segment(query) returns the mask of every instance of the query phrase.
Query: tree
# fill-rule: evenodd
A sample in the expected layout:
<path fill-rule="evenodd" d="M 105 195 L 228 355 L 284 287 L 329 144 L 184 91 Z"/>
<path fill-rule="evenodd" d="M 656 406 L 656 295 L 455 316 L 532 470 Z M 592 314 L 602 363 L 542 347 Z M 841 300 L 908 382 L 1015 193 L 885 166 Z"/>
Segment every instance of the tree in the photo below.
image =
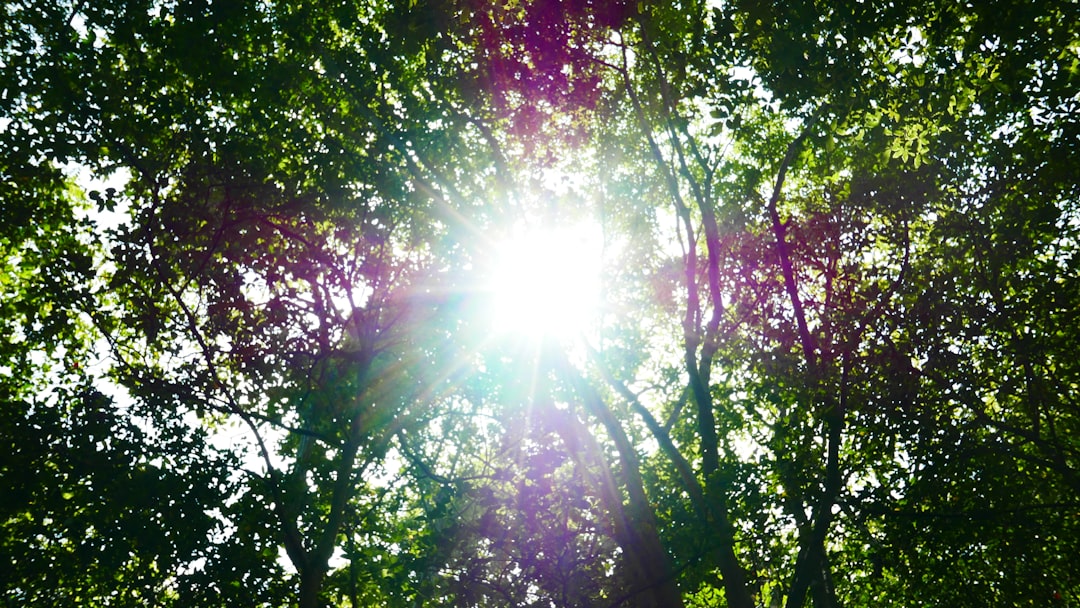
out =
<path fill-rule="evenodd" d="M 14 488 L 0 543 L 16 559 L 4 586 L 14 602 L 356 605 L 632 605 L 1051 604 L 1080 594 L 1068 557 L 1077 551 L 1076 248 L 1076 17 L 1071 7 L 1003 2 L 992 8 L 935 3 L 673 3 L 430 0 L 309 7 L 278 3 L 23 3 L 4 8 L 2 205 L 14 222 L 3 228 L 4 390 L 5 485 Z M 547 223 L 600 222 L 608 253 L 603 319 L 582 338 L 495 335 L 484 280 L 501 232 L 537 216 Z M 83 193 L 71 175 L 76 164 L 101 177 L 117 171 L 131 177 L 119 191 Z M 94 223 L 92 206 L 126 217 L 116 228 Z"/>
<path fill-rule="evenodd" d="M 783 589 L 787 605 L 801 605 L 808 591 L 817 605 L 834 605 L 838 600 L 827 539 L 853 533 L 841 518 L 860 509 L 855 487 L 880 483 L 876 466 L 893 461 L 943 429 L 925 419 L 950 384 L 929 381 L 919 359 L 949 350 L 948 340 L 920 351 L 897 339 L 915 326 L 933 325 L 931 318 L 911 319 L 907 292 L 925 302 L 927 282 L 912 277 L 912 269 L 971 257 L 941 254 L 934 231 L 945 209 L 963 209 L 982 196 L 997 199 L 970 171 L 981 164 L 977 132 L 991 142 L 1003 125 L 1022 130 L 1018 117 L 1034 106 L 1065 107 L 1067 95 L 1056 84 L 1068 78 L 1066 65 L 1050 68 L 1061 47 L 1029 30 L 1046 56 L 1022 68 L 1046 70 L 1045 85 L 1015 96 L 1015 110 L 1003 110 L 997 93 L 1024 85 L 1001 82 L 982 102 L 1004 111 L 993 128 L 955 105 L 973 86 L 951 81 L 952 66 L 980 43 L 979 15 L 958 15 L 952 8 L 915 14 L 902 6 L 866 21 L 845 13 L 859 7 L 837 7 L 820 14 L 812 6 L 727 6 L 697 21 L 654 6 L 641 14 L 639 30 L 627 32 L 622 62 L 612 61 L 641 149 L 647 149 L 669 205 L 684 230 L 682 268 L 684 354 L 674 412 L 690 412 L 685 445 L 699 455 L 696 482 L 681 473 L 687 489 L 700 484 L 702 500 L 713 505 L 719 550 L 739 544 L 744 556 L 719 556 L 707 566 L 720 570 L 729 605 L 750 605 L 755 586 Z M 727 538 L 724 524 L 763 510 L 781 514 L 780 528 L 797 529 L 797 551 L 772 548 L 759 557 L 748 551 L 756 541 Z M 764 572 L 787 552 L 791 571 L 744 585 L 748 573 Z M 895 445 L 912 410 L 920 411 L 913 444 Z M 908 28 L 907 49 L 895 49 L 884 36 Z M 882 406 L 905 408 L 874 432 Z M 936 441 L 926 462 L 942 463 L 948 452 Z M 1031 502 L 1061 508 L 1052 490 Z M 1068 194 L 1048 206 L 1065 213 L 1073 204 Z M 665 452 L 677 470 L 686 470 L 673 445 Z M 966 340 L 983 342 L 986 328 L 978 324 Z M 720 474 L 730 488 L 709 487 L 713 474 Z M 974 373 L 950 386 L 981 384 Z M 754 527 L 782 532 L 767 517 Z M 628 398 L 631 379 L 613 383 Z M 747 435 L 760 446 L 748 456 L 745 443 Z M 718 364 L 726 378 L 709 382 Z M 835 30 L 814 25 L 834 21 L 842 25 Z M 740 84 L 739 70 L 756 78 Z M 975 428 L 987 429 L 983 412 Z"/>
<path fill-rule="evenodd" d="M 693 507 L 681 509 L 681 519 L 696 511 L 717 555 L 705 560 L 692 549 L 689 558 L 720 574 L 729 605 L 748 605 L 767 588 L 799 606 L 810 593 L 818 605 L 838 602 L 826 540 L 852 534 L 880 547 L 859 509 L 865 485 L 884 487 L 879 466 L 906 458 L 915 445 L 934 446 L 920 466 L 942 466 L 950 453 L 926 435 L 943 435 L 959 421 L 937 419 L 926 412 L 956 408 L 950 389 L 983 382 L 972 368 L 960 379 L 935 381 L 921 359 L 958 348 L 953 339 L 986 341 L 983 323 L 944 330 L 952 338 L 916 349 L 898 337 L 935 321 L 910 315 L 933 296 L 914 270 L 972 256 L 943 255 L 938 246 L 945 209 L 968 210 L 975 200 L 998 198 L 978 170 L 1003 129 L 1022 131 L 1033 108 L 1067 108 L 1071 56 L 1061 53 L 1073 35 L 1038 28 L 1056 17 L 1017 9 L 1021 33 L 1010 33 L 1011 44 L 1025 38 L 1023 59 L 1000 64 L 996 40 L 986 38 L 983 13 L 900 5 L 870 16 L 852 4 L 820 13 L 812 6 L 728 6 L 687 19 L 687 8 L 646 7 L 625 23 L 593 60 L 609 69 L 613 106 L 626 113 L 621 120 L 604 115 L 611 150 L 595 180 L 619 176 L 615 188 L 643 202 L 628 214 L 646 214 L 662 200 L 682 227 L 682 258 L 658 266 L 644 281 L 635 267 L 619 279 L 642 290 L 681 277 L 669 328 L 682 330 L 682 360 L 644 366 L 604 380 L 640 415 L 670 466 L 661 488 L 678 479 Z M 1061 452 L 1027 435 L 1050 450 L 1058 489 L 1030 498 L 1035 509 L 1073 508 L 1055 498 L 1070 475 Z M 1040 194 L 1049 218 L 1069 210 L 1073 204 L 1067 180 Z M 629 387 L 655 385 L 657 377 L 671 379 L 652 412 Z M 977 433 L 996 427 L 980 398 L 967 400 Z M 958 64 L 972 65 L 980 83 L 952 78 Z M 658 311 L 650 309 L 627 326 L 655 325 Z M 742 521 L 742 534 L 763 529 L 776 536 L 763 542 L 734 532 Z M 1045 242 L 1056 252 L 1071 240 L 1048 235 Z M 1057 262 L 1038 280 L 1043 285 L 1064 268 Z M 990 510 L 1006 530 L 1013 512 Z M 1047 591 L 1036 583 L 1022 592 L 1046 598 Z M 779 539 L 797 529 L 797 550 Z M 791 570 L 780 574 L 767 564 L 789 561 Z M 654 166 L 652 177 L 640 179 L 641 164 Z M 1042 76 L 1036 87 L 1022 83 L 1033 72 Z M 710 381 L 717 364 L 724 366 L 724 379 Z M 666 425 L 659 424 L 656 409 L 665 408 Z M 997 578 L 992 567 L 976 576 Z M 983 441 L 968 435 L 961 446 Z M 770 572 L 754 582 L 748 573 Z M 747 442 L 759 444 L 746 458 Z M 885 512 L 870 504 L 876 518 Z"/>
<path fill-rule="evenodd" d="M 406 60 L 395 68 L 390 50 L 358 47 L 326 49 L 385 9 L 323 14 L 283 6 L 181 7 L 167 13 L 149 5 L 26 7 L 12 17 L 27 33 L 12 42 L 11 57 L 21 57 L 20 43 L 42 57 L 43 67 L 32 63 L 10 80 L 71 83 L 67 94 L 15 101 L 11 114 L 24 117 L 40 165 L 79 161 L 108 170 L 120 164 L 133 174 L 119 201 L 130 209 L 130 222 L 104 235 L 110 248 L 96 253 L 99 273 L 74 283 L 91 294 L 73 308 L 92 330 L 82 337 L 85 349 L 105 349 L 112 365 L 98 380 L 123 389 L 139 412 L 176 430 L 196 424 L 245 436 L 238 446 L 197 449 L 190 457 L 209 460 L 217 450 L 235 454 L 232 472 L 217 479 L 228 494 L 192 507 L 206 516 L 215 513 L 228 540 L 208 555 L 184 554 L 176 588 L 216 603 L 244 593 L 251 601 L 271 597 L 280 573 L 279 545 L 297 572 L 300 605 L 316 605 L 333 550 L 371 497 L 363 493 L 362 471 L 381 460 L 412 391 L 433 390 L 409 375 L 427 352 L 419 336 L 403 336 L 400 325 L 418 328 L 431 305 L 418 281 L 435 256 L 417 245 L 436 233 L 423 215 L 431 210 L 402 178 L 410 158 L 389 151 L 409 145 L 401 123 L 385 128 L 396 108 L 379 98 L 403 84 L 379 70 L 409 70 Z M 375 57 L 380 64 L 342 84 L 321 78 L 310 52 L 343 63 Z M 314 119 L 304 118 L 285 105 L 303 99 L 313 102 Z M 184 480 L 198 488 L 212 484 L 188 474 Z M 146 441 L 167 455 L 165 442 Z M 192 538 L 213 536 L 194 528 Z M 169 459 L 179 475 L 183 464 Z"/>

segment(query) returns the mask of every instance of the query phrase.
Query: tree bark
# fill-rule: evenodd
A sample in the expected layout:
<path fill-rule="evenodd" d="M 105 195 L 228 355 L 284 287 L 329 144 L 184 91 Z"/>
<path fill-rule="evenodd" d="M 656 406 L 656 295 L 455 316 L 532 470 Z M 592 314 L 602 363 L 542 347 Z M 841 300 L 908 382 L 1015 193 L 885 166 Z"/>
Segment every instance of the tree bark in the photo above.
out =
<path fill-rule="evenodd" d="M 300 585 L 298 597 L 298 604 L 299 608 L 319 608 L 319 596 L 326 572 L 325 568 L 321 568 L 316 565 L 306 568 L 300 572 Z"/>
<path fill-rule="evenodd" d="M 779 167 L 772 194 L 766 205 L 776 243 L 777 258 L 784 280 L 784 287 L 793 310 L 806 368 L 807 388 L 818 405 L 828 433 L 826 464 L 823 483 L 824 488 L 813 518 L 801 535 L 801 545 L 795 564 L 785 608 L 802 608 L 812 587 L 818 608 L 833 608 L 837 603 L 831 583 L 830 566 L 825 547 L 825 539 L 832 522 L 832 512 L 842 481 L 839 459 L 839 450 L 844 422 L 844 399 L 836 400 L 825 396 L 822 386 L 824 365 L 819 356 L 816 341 L 810 331 L 805 312 L 799 292 L 792 260 L 786 237 L 786 227 L 779 216 L 778 205 L 786 175 L 810 129 L 817 115 L 805 125 L 801 134 L 790 142 Z M 840 390 L 843 396 L 845 387 L 841 385 Z"/>
<path fill-rule="evenodd" d="M 586 410 L 602 424 L 616 447 L 628 504 L 624 507 L 622 494 L 619 490 L 609 467 L 590 432 L 570 413 L 566 417 L 601 469 L 600 488 L 614 524 L 616 540 L 625 553 L 628 565 L 635 578 L 636 586 L 630 589 L 625 604 L 641 608 L 679 608 L 683 606 L 682 596 L 674 576 L 669 557 L 659 536 L 654 510 L 645 493 L 637 455 L 619 420 L 603 400 L 599 392 L 572 367 L 561 352 L 549 351 L 547 355 L 555 370 L 572 384 L 584 403 Z"/>

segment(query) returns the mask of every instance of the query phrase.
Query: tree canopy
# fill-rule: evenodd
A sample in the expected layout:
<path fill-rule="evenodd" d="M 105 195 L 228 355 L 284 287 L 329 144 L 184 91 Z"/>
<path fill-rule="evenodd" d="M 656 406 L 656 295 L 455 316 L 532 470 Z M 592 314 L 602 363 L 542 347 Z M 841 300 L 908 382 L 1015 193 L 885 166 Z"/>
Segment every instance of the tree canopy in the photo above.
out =
<path fill-rule="evenodd" d="M 275 1 L 17 0 L 0 7 L 0 454 L 0 593 L 5 605 L 618 607 L 1065 606 L 1080 603 L 1080 87 L 1080 8 L 1074 2 L 793 1 L 405 0 L 296 3 Z"/>

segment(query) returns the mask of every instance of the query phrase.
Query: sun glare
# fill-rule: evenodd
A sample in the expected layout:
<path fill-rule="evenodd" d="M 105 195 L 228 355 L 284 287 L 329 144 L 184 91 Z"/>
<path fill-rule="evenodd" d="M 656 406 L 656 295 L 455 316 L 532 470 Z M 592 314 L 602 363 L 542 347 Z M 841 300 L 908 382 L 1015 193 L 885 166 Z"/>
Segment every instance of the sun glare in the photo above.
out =
<path fill-rule="evenodd" d="M 597 321 L 600 298 L 602 239 L 598 231 L 586 226 L 517 233 L 496 247 L 490 290 L 493 295 L 493 324 L 497 332 L 535 336 L 575 336 L 585 331 Z"/>

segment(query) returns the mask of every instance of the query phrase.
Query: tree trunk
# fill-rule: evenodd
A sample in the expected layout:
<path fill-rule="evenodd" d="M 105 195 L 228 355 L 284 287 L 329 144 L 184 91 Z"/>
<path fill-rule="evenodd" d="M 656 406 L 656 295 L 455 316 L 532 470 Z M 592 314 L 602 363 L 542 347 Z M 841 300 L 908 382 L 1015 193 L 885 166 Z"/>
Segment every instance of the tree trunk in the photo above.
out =
<path fill-rule="evenodd" d="M 317 567 L 312 567 L 300 572 L 300 587 L 298 597 L 298 604 L 299 608 L 320 608 L 319 595 L 324 580 L 325 570 Z"/>
<path fill-rule="evenodd" d="M 636 458 L 623 452 L 628 445 L 628 440 L 620 427 L 609 426 L 614 422 L 610 413 L 597 395 L 586 386 L 578 386 L 586 392 L 587 407 L 607 428 L 619 450 L 623 476 L 630 506 L 624 506 L 623 497 L 610 466 L 591 433 L 573 413 L 552 411 L 561 421 L 557 428 L 568 446 L 577 446 L 574 456 L 578 460 L 583 475 L 590 478 L 590 465 L 595 466 L 599 475 L 593 480 L 612 521 L 615 539 L 622 550 L 628 571 L 633 577 L 622 605 L 638 608 L 682 608 L 683 602 L 666 551 L 659 537 L 654 512 L 645 497 Z"/>

